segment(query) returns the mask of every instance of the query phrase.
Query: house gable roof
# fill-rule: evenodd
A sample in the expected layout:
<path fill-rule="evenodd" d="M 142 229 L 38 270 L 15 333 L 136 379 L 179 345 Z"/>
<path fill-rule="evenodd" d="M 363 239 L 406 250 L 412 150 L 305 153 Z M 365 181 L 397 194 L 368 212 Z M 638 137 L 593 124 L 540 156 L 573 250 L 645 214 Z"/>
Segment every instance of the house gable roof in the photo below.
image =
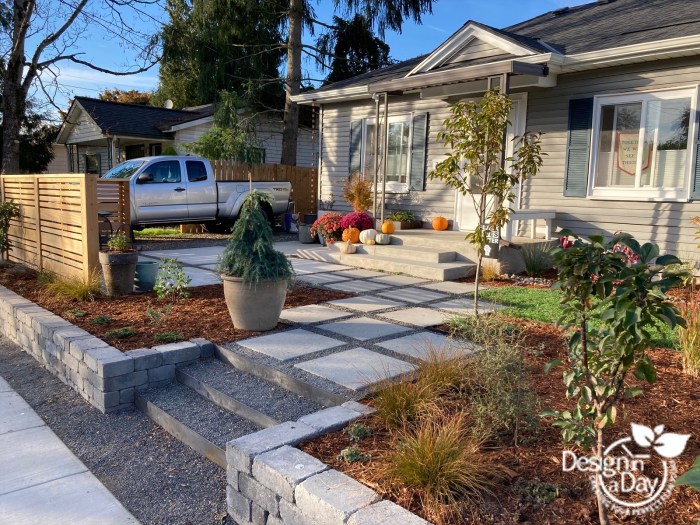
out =
<path fill-rule="evenodd" d="M 185 110 L 177 110 L 148 106 L 107 101 L 85 97 L 76 97 L 59 132 L 57 142 L 65 143 L 71 130 L 75 125 L 70 122 L 75 122 L 74 115 L 79 111 L 84 111 L 101 130 L 103 134 L 129 136 L 157 139 L 169 139 L 173 137 L 166 131 L 170 126 L 176 123 L 202 118 L 203 113 L 199 111 Z"/>

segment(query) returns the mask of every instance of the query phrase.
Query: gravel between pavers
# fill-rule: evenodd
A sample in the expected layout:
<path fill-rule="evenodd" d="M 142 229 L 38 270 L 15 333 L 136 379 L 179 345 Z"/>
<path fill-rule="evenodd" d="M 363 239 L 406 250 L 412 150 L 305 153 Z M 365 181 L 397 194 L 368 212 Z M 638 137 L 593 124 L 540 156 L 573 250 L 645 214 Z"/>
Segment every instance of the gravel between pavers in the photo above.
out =
<path fill-rule="evenodd" d="M 43 368 L 32 358 L 6 339 L 0 336 L 0 374 L 23 397 L 58 436 L 83 462 L 130 512 L 144 525 L 222 525 L 235 523 L 227 517 L 225 497 L 226 477 L 224 471 L 164 431 L 139 411 L 129 410 L 105 415 L 89 405 L 75 392 Z"/>
<path fill-rule="evenodd" d="M 226 442 L 261 429 L 253 423 L 222 408 L 201 396 L 191 388 L 175 382 L 167 386 L 155 389 L 149 389 L 141 393 L 142 397 L 148 400 L 177 419 L 177 420 L 218 446 L 225 449 Z"/>
<path fill-rule="evenodd" d="M 241 371 L 216 359 L 201 360 L 196 364 L 183 368 L 182 370 L 210 386 L 259 411 L 281 422 L 294 420 L 323 408 L 319 403 L 304 398 L 255 376 Z"/>

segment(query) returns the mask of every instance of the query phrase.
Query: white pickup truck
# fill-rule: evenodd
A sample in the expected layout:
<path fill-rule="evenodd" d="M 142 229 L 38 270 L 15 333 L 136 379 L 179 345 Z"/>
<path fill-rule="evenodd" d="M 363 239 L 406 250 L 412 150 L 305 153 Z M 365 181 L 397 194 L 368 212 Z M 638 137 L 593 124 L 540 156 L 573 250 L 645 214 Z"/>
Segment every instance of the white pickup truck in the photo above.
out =
<path fill-rule="evenodd" d="M 250 191 L 251 186 L 248 181 L 216 181 L 209 160 L 200 157 L 186 156 L 157 156 L 127 160 L 106 173 L 102 178 L 121 179 L 130 179 L 131 228 L 137 230 L 149 225 L 200 223 L 211 233 L 228 233 L 239 214 L 243 201 Z M 287 211 L 292 187 L 289 182 L 252 182 L 253 189 L 268 195 L 271 203 L 264 211 L 273 226 L 274 217 Z"/>

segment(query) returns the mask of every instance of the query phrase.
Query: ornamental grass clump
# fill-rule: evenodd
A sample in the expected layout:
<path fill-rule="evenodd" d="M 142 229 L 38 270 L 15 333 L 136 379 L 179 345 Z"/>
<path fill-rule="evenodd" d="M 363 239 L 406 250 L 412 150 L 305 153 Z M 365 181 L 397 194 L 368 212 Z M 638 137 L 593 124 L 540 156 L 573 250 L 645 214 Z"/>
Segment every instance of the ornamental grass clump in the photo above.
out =
<path fill-rule="evenodd" d="M 354 212 L 363 212 L 367 210 L 373 205 L 372 192 L 372 188 L 368 181 L 365 179 L 363 174 L 359 172 L 355 172 L 351 176 L 349 180 L 344 187 L 343 192 L 344 198 L 352 205 Z"/>
<path fill-rule="evenodd" d="M 268 196 L 253 190 L 243 204 L 240 215 L 234 226 L 230 239 L 219 261 L 218 269 L 220 273 L 233 277 L 241 278 L 245 283 L 256 284 L 270 280 L 291 280 L 294 274 L 291 264 L 284 254 L 274 249 L 274 241 L 272 229 L 263 210 L 263 204 L 270 204 Z"/>

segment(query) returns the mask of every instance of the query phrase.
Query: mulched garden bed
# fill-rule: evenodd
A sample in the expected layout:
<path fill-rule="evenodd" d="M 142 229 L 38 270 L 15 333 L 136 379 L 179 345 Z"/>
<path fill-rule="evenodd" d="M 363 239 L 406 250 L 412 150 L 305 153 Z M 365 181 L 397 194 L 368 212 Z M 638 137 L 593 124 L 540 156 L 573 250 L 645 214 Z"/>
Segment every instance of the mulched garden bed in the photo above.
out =
<path fill-rule="evenodd" d="M 597 524 L 596 501 L 584 473 L 562 473 L 561 461 L 563 448 L 574 449 L 571 445 L 562 445 L 560 430 L 543 421 L 538 438 L 518 447 L 489 442 L 483 449 L 483 461 L 494 466 L 492 472 L 501 472 L 494 489 L 495 497 L 486 497 L 485 504 L 479 505 L 475 519 L 462 518 L 450 523 L 509 524 L 520 523 L 543 524 Z M 658 380 L 654 386 L 644 385 L 644 395 L 620 403 L 616 425 L 606 431 L 606 444 L 630 434 L 630 423 L 634 422 L 653 427 L 663 423 L 670 432 L 693 434 L 683 454 L 677 460 L 679 474 L 688 469 L 700 452 L 700 440 L 696 430 L 700 428 L 700 381 L 682 373 L 680 355 L 670 349 L 652 349 L 650 355 L 657 368 Z M 371 456 L 371 461 L 350 463 L 337 459 L 341 450 L 352 445 L 345 434 L 339 432 L 302 444 L 302 449 L 369 486 L 387 498 L 426 518 L 418 498 L 409 491 L 391 485 L 382 475 L 381 459 L 388 451 L 388 431 L 380 419 L 371 416 L 363 422 L 374 429 L 373 435 L 359 442 L 360 451 Z M 553 358 L 566 356 L 566 344 L 557 328 L 549 324 L 520 320 L 512 320 L 524 329 L 524 344 L 527 349 L 525 360 L 542 408 L 574 409 L 574 402 L 566 400 L 560 371 L 545 375 L 543 366 Z M 697 523 L 700 518 L 700 495 L 686 487 L 677 487 L 660 510 L 641 517 L 622 519 L 610 513 L 612 523 L 634 523 L 656 525 Z"/>
<path fill-rule="evenodd" d="M 99 297 L 92 301 L 81 301 L 70 298 L 49 295 L 38 285 L 36 272 L 17 265 L 0 267 L 0 284 L 60 316 L 123 351 L 152 346 L 165 343 L 155 339 L 155 335 L 171 332 L 179 335 L 178 340 L 185 340 L 202 337 L 216 344 L 223 344 L 259 334 L 234 328 L 224 298 L 222 285 L 212 285 L 192 288 L 190 297 L 175 303 L 168 314 L 163 316 L 155 323 L 147 313 L 147 308 L 164 312 L 169 301 L 158 299 L 153 292 L 132 294 L 117 298 Z M 351 297 L 352 294 L 314 288 L 297 284 L 289 290 L 284 307 L 291 308 Z M 137 333 L 124 338 L 113 337 L 108 333 L 125 328 L 133 328 Z M 109 320 L 101 325 L 96 321 Z M 286 326 L 279 323 L 278 328 Z"/>

